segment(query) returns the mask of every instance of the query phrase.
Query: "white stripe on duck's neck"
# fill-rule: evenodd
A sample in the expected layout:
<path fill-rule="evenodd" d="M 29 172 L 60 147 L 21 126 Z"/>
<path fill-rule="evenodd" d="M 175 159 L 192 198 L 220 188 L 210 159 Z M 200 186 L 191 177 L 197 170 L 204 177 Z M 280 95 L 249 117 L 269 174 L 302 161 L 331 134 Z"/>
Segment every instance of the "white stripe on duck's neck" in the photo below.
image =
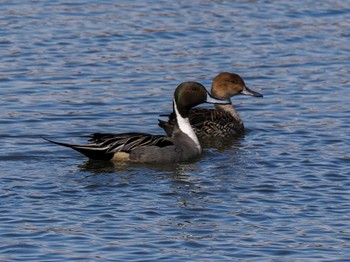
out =
<path fill-rule="evenodd" d="M 198 139 L 189 121 L 189 119 L 187 116 L 186 118 L 182 117 L 177 108 L 175 101 L 174 102 L 174 108 L 176 115 L 177 123 L 179 127 L 180 130 L 191 138 L 196 145 L 197 148 L 200 153 L 201 151 L 201 147 Z"/>

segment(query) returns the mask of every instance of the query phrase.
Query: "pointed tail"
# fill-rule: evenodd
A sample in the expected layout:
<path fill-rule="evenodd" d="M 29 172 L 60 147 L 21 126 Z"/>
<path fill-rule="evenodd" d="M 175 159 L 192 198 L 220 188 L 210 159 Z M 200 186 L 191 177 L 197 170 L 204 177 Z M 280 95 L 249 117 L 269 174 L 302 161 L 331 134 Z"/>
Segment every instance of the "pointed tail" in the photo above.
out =
<path fill-rule="evenodd" d="M 45 140 L 54 144 L 70 148 L 86 156 L 91 159 L 98 160 L 103 160 L 107 161 L 112 159 L 114 153 L 107 153 L 108 147 L 97 147 L 97 146 L 93 144 L 81 145 L 70 144 L 66 143 L 58 142 L 42 137 Z"/>

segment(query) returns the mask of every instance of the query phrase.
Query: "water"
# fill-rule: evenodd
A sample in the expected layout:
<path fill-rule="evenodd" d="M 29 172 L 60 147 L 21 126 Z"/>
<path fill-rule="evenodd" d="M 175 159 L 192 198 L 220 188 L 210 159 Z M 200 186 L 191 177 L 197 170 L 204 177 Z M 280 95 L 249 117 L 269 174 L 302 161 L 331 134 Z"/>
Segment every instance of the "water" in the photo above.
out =
<path fill-rule="evenodd" d="M 0 224 L 0 261 L 125 261 L 185 260 L 198 261 L 240 260 L 251 261 L 271 260 L 278 261 L 346 261 L 350 254 L 350 182 L 349 177 L 350 149 L 349 120 L 350 3 L 346 1 L 236 1 L 133 1 L 76 1 L 72 3 L 60 1 L 4 1 L 0 3 L 0 102 L 1 106 L 0 119 Z M 136 165 L 117 165 L 88 161 L 77 153 L 48 143 L 39 137 L 45 136 L 62 141 L 82 142 L 81 136 L 94 132 L 120 132 L 135 131 L 162 134 L 157 125 L 158 114 L 170 112 L 173 89 L 182 81 L 196 80 L 209 87 L 213 77 L 222 70 L 240 74 L 250 88 L 264 94 L 264 98 L 237 97 L 233 100 L 248 130 L 245 137 L 217 147 L 207 147 L 200 159 L 190 163 L 152 166 Z"/>

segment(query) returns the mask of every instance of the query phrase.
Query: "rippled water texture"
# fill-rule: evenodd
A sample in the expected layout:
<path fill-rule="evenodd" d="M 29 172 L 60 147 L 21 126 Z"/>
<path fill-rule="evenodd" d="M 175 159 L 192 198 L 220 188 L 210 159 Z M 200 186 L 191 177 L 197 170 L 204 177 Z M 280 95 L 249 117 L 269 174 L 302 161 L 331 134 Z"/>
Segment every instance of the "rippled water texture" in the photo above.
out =
<path fill-rule="evenodd" d="M 0 198 L 0 261 L 105 261 L 146 260 L 217 261 L 221 260 L 328 261 L 346 261 L 350 255 L 350 152 L 349 117 L 350 1 L 181 1 L 71 1 L 0 1 L 0 8 Z M 264 94 L 264 98 L 237 97 L 233 100 L 248 130 L 244 137 L 216 147 L 207 147 L 199 160 L 189 163 L 153 166 L 133 165 L 117 165 L 88 161 L 76 152 L 47 143 L 40 136 L 71 142 L 83 142 L 82 136 L 95 132 L 120 132 L 135 131 L 163 134 L 157 125 L 158 115 L 170 112 L 174 88 L 182 81 L 200 81 L 209 88 L 213 78 L 222 70 L 240 74 L 250 88 Z"/>

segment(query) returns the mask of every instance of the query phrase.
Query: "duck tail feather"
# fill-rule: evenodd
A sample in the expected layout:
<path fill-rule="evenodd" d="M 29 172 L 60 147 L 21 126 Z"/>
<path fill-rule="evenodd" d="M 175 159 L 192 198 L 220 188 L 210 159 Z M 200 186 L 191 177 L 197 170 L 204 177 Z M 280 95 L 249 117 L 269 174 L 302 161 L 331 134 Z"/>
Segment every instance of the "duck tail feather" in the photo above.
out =
<path fill-rule="evenodd" d="M 99 148 L 92 144 L 90 145 L 81 145 L 71 144 L 60 142 L 54 141 L 44 137 L 41 137 L 45 140 L 54 144 L 70 148 L 86 156 L 91 159 L 98 160 L 109 160 L 113 157 L 114 153 L 107 153 L 108 148 Z"/>

